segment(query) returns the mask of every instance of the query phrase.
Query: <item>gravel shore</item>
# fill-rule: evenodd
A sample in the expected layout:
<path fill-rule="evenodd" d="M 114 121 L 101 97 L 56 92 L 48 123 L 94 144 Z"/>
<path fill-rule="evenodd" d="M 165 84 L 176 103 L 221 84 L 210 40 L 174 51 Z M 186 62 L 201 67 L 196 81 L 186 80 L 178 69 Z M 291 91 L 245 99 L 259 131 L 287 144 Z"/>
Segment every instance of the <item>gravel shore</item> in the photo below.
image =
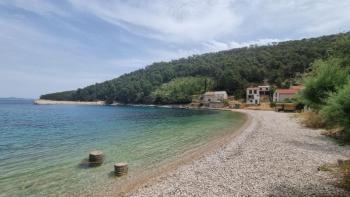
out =
<path fill-rule="evenodd" d="M 350 194 L 332 184 L 335 179 L 329 172 L 317 171 L 318 167 L 326 163 L 336 163 L 337 159 L 345 159 L 350 157 L 350 148 L 346 146 L 340 146 L 328 138 L 320 135 L 321 131 L 306 128 L 300 125 L 292 114 L 267 111 L 249 111 L 239 110 L 246 113 L 252 117 L 251 124 L 242 133 L 227 144 L 213 153 L 205 155 L 199 159 L 183 165 L 152 180 L 125 196 L 242 196 L 350 196 Z"/>

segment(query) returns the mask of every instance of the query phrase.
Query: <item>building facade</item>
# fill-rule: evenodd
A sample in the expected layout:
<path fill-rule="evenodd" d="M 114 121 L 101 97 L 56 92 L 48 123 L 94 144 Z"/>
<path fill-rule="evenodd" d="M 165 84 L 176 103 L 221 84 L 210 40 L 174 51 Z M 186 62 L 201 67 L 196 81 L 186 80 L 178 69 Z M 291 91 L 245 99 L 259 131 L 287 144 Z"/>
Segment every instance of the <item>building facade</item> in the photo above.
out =
<path fill-rule="evenodd" d="M 211 92 L 207 92 L 201 96 L 200 100 L 202 105 L 207 107 L 216 108 L 224 107 L 224 101 L 228 99 L 228 95 L 226 91 L 215 91 Z"/>
<path fill-rule="evenodd" d="M 249 104 L 260 104 L 260 97 L 259 88 L 257 87 L 250 87 L 252 88 L 247 88 L 246 97 L 247 95 L 246 99 L 246 103 Z"/>
<path fill-rule="evenodd" d="M 246 93 L 246 103 L 249 104 L 253 104 L 257 105 L 261 103 L 262 102 L 269 102 L 270 98 L 270 86 L 265 85 L 263 86 L 251 87 L 247 88 Z"/>
<path fill-rule="evenodd" d="M 212 103 L 218 102 L 222 102 L 227 99 L 228 99 L 228 95 L 226 91 L 214 91 L 212 92 L 206 92 L 206 93 L 202 95 L 201 100 L 204 103 L 209 103 L 214 102 Z"/>

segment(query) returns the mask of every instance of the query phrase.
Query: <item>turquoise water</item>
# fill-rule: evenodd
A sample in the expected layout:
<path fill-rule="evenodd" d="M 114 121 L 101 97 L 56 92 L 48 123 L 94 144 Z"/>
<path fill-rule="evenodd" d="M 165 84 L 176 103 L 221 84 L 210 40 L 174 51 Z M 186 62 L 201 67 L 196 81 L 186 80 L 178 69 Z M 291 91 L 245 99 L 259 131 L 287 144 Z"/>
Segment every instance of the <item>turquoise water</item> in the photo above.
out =
<path fill-rule="evenodd" d="M 62 196 L 79 195 L 89 193 L 92 188 L 103 188 L 107 185 L 112 185 L 121 180 L 111 177 L 114 162 L 129 162 L 129 177 L 136 176 L 138 172 L 170 161 L 185 151 L 205 144 L 208 140 L 224 134 L 229 128 L 240 126 L 244 120 L 241 114 L 219 111 L 176 109 L 149 107 L 91 106 L 65 105 L 33 105 L 31 100 L 0 100 L 0 196 Z M 83 168 L 78 165 L 86 158 L 89 152 L 97 149 L 102 150 L 106 156 L 105 162 L 102 166 L 94 168 Z"/>

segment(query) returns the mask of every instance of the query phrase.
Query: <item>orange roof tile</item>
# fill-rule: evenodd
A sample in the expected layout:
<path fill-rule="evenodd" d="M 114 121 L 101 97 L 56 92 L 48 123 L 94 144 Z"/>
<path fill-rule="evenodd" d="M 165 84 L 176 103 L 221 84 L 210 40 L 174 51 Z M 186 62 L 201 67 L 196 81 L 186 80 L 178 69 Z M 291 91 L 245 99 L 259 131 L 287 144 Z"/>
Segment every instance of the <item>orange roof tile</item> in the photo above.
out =
<path fill-rule="evenodd" d="M 280 94 L 294 94 L 298 93 L 300 89 L 277 89 L 276 92 L 278 92 Z"/>
<path fill-rule="evenodd" d="M 300 90 L 304 88 L 304 86 L 300 85 L 296 86 L 293 86 L 289 89 L 293 89 Z"/>

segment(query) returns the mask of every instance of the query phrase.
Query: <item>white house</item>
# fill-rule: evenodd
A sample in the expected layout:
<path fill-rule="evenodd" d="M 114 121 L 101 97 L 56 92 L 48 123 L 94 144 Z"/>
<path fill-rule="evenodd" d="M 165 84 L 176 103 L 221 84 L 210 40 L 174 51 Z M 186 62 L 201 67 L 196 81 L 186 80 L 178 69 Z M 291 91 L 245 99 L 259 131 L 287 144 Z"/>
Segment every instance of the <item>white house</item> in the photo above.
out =
<path fill-rule="evenodd" d="M 259 90 L 259 94 L 262 95 L 269 95 L 270 93 L 270 86 L 266 85 L 262 86 L 258 86 Z"/>
<path fill-rule="evenodd" d="M 246 103 L 249 104 L 260 104 L 260 97 L 259 88 L 257 87 L 249 87 L 251 88 L 247 88 L 246 97 Z"/>
<path fill-rule="evenodd" d="M 262 102 L 267 102 L 269 101 L 270 91 L 270 86 L 266 85 L 262 86 L 252 87 L 247 88 L 246 97 L 246 103 L 249 104 L 259 104 Z"/>

